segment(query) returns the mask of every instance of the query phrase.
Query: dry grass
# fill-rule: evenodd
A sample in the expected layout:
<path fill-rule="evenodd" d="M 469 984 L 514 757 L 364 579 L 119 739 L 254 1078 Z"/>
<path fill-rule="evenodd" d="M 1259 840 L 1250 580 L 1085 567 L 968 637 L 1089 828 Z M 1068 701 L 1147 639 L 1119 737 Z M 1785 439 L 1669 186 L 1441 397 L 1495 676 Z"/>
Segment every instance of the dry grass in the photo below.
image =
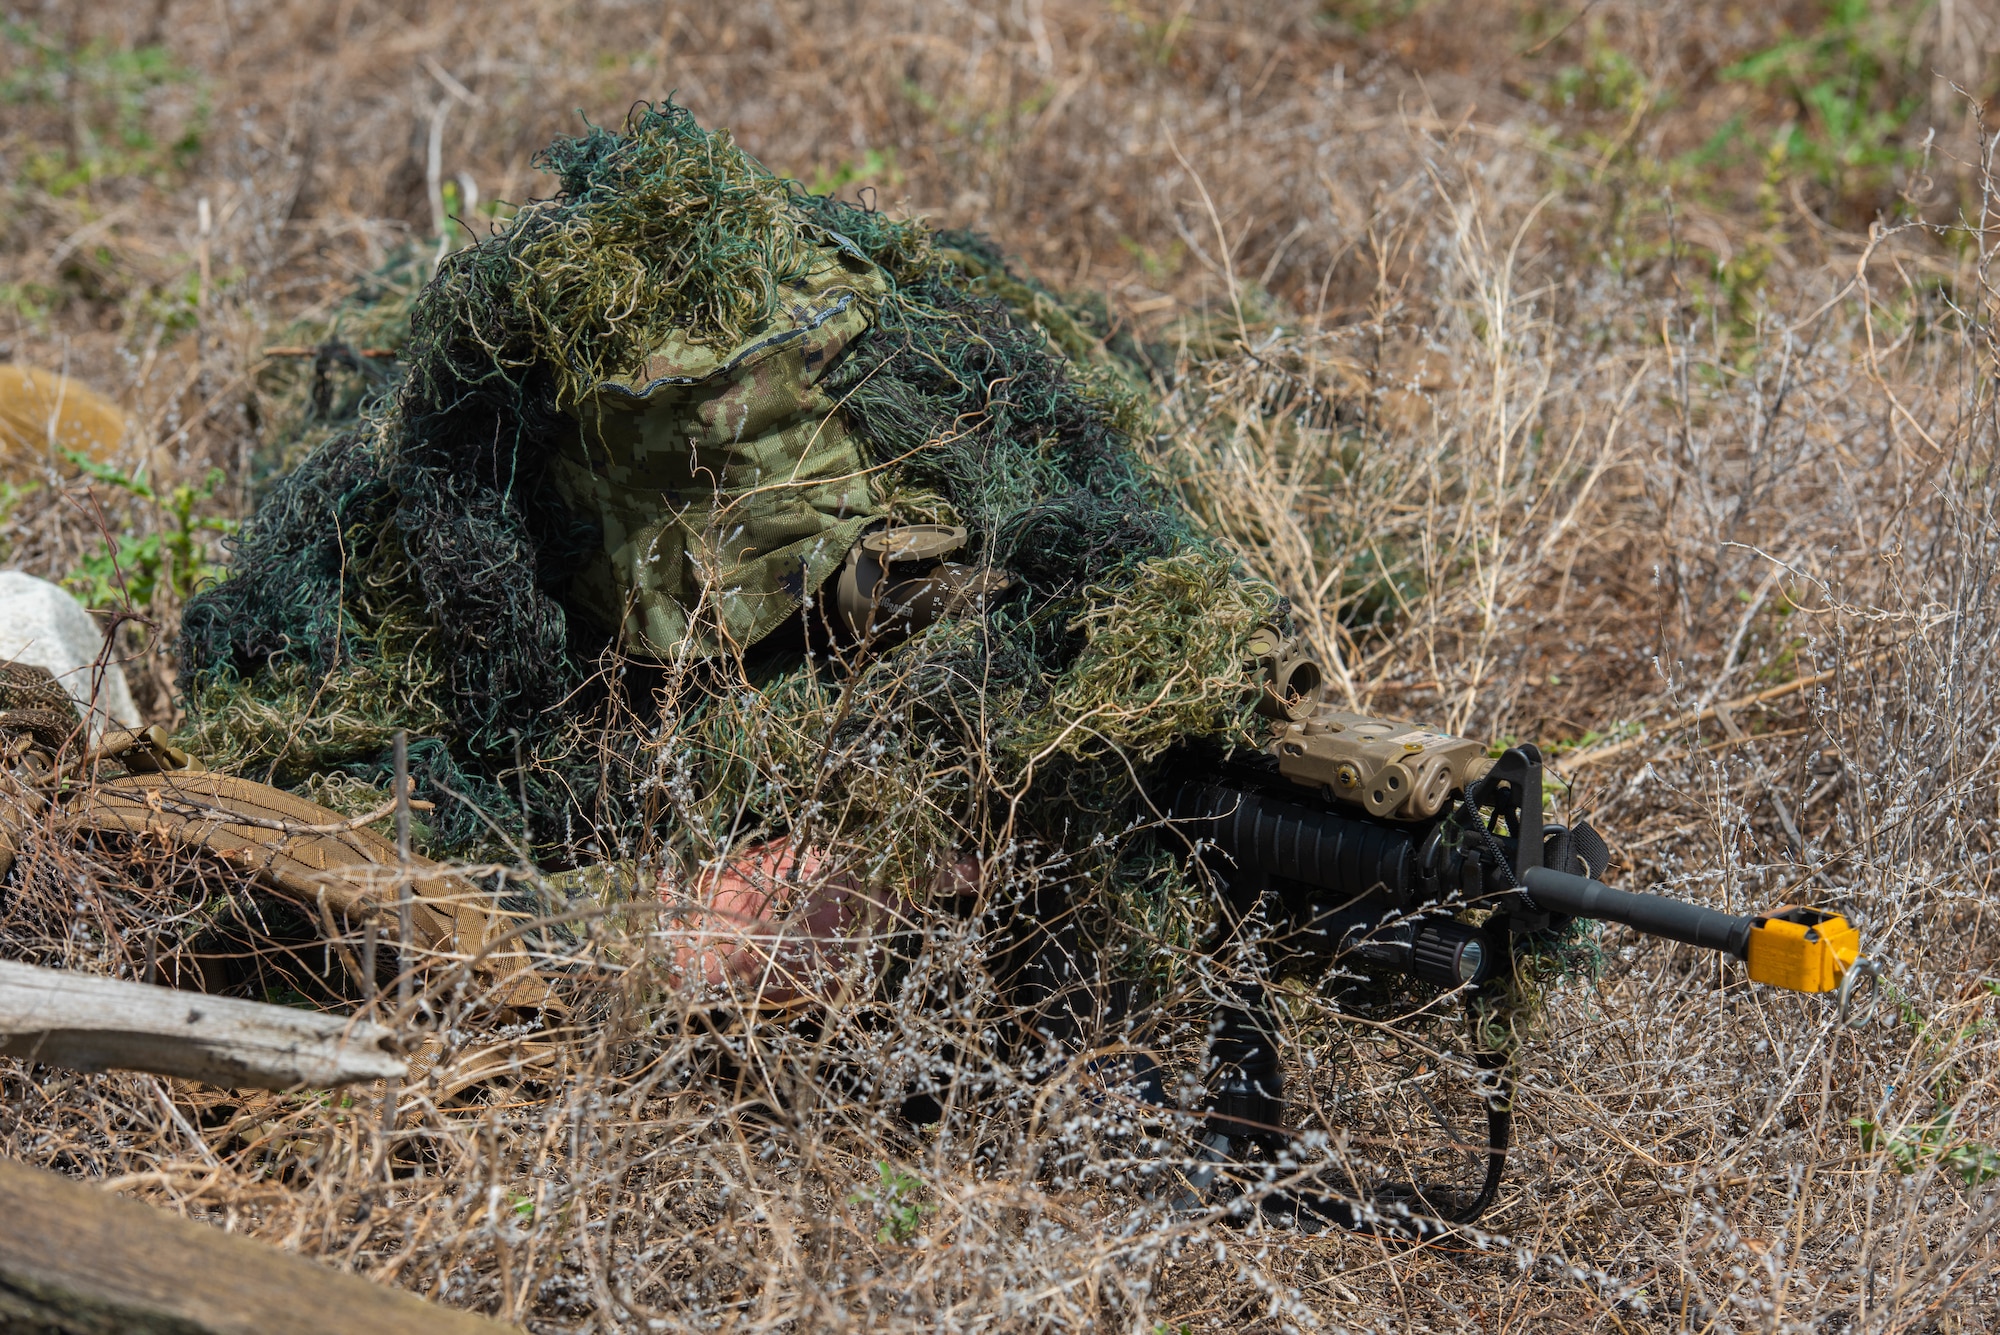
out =
<path fill-rule="evenodd" d="M 669 89 L 777 168 L 1000 235 L 1052 283 L 1100 288 L 1142 332 L 1180 340 L 1158 457 L 1204 520 L 1289 595 L 1348 699 L 1484 735 L 1623 749 L 1574 763 L 1575 801 L 1616 837 L 1622 880 L 1741 911 L 1789 897 L 1842 908 L 1888 969 L 1883 1006 L 1844 1029 L 1824 1000 L 1753 990 L 1712 957 L 1607 930 L 1601 977 L 1556 988 L 1524 1049 L 1517 1154 L 1484 1234 L 1418 1250 L 1177 1211 L 1146 1165 L 1185 1153 L 1184 1127 L 1134 1128 L 1047 1055 L 996 1039 L 989 998 L 995 915 L 924 920 L 902 991 L 805 1027 L 719 1028 L 660 978 L 644 924 L 599 924 L 568 957 L 580 1005 L 550 1066 L 453 1091 L 488 1033 L 465 995 L 424 996 L 444 1034 L 443 1076 L 397 1098 L 237 1097 L 151 1079 L 4 1067 L 6 1151 L 534 1329 L 1988 1330 L 1995 1323 L 2000 1101 L 1991 850 L 2000 815 L 2000 571 L 1995 568 L 1995 292 L 1986 135 L 1937 72 L 1982 96 L 1997 17 L 1989 6 L 1877 7 L 1850 36 L 1893 52 L 1861 100 L 1916 109 L 1840 141 L 1823 106 L 1727 73 L 1735 62 L 1825 25 L 1819 5 L 1751 16 L 1723 7 L 1071 3 L 694 6 L 194 5 L 144 5 L 48 5 L 2 48 L 0 343 L 121 395 L 136 417 L 128 448 L 170 483 L 226 470 L 209 512 L 242 508 L 259 458 L 256 353 L 290 317 L 331 300 L 400 240 L 434 238 L 446 202 L 526 196 L 528 154 L 555 133 Z M 33 853 L 0 918 L 9 950 L 130 976 L 198 871 L 50 847 Z M 1304 1092 L 1408 1070 L 1445 1031 L 1413 1020 L 1380 1030 L 1299 989 L 1286 997 Z M 54 476 L 6 522 L 13 563 L 62 575 L 103 543 L 83 483 Z M 987 907 L 1058 891 L 1076 871 L 1043 849 L 988 868 Z M 139 88 L 154 144 L 202 127 L 188 158 L 115 140 L 119 89 Z M 1165 1010 L 1193 1009 L 1223 970 L 1173 955 Z M 320 957 L 268 921 L 231 939 L 277 966 Z M 167 522 L 155 506 L 97 485 L 110 524 L 140 536 Z M 922 1133 L 893 1116 L 900 1092 L 930 1081 L 948 1116 Z M 1365 1099 L 1330 1122 L 1336 1155 L 1372 1156 Z M 156 716 L 171 718 L 172 663 L 153 639 L 142 688 Z M 1855 70 L 1807 41 L 1802 88 Z M 1691 158 L 1741 114 L 1754 133 L 1743 151 Z M 176 67 L 150 83 L 117 54 L 152 45 Z M 1904 147 L 1879 173 L 1836 149 Z M 1788 118 L 1810 131 L 1782 160 L 1767 150 Z M 1756 704 L 1731 704 L 1819 673 L 1815 685 Z M 1878 209 L 1934 224 L 1869 231 Z M 171 587 L 140 610 L 171 629 Z"/>

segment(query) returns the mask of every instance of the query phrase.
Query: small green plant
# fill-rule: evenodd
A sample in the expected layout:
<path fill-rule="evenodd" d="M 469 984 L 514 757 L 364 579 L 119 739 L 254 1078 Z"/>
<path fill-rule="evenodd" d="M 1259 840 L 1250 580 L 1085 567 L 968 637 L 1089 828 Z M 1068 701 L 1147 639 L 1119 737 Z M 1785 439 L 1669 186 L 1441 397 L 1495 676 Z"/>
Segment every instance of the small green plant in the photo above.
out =
<path fill-rule="evenodd" d="M 1560 756 L 1590 749 L 1599 745 L 1626 741 L 1644 733 L 1644 726 L 1636 720 L 1620 721 L 1604 729 L 1589 729 L 1574 739 L 1560 739 L 1547 746 L 1548 754 Z M 1500 752 L 1489 749 L 1496 759 Z"/>
<path fill-rule="evenodd" d="M 318 1010 L 318 1006 L 312 999 L 296 988 L 288 984 L 280 983 L 268 986 L 264 989 L 262 999 L 266 1004 L 304 1010 Z"/>
<path fill-rule="evenodd" d="M 1340 621 L 1352 631 L 1385 630 L 1405 610 L 1421 601 L 1426 589 L 1422 571 L 1390 541 L 1364 539 L 1352 544 L 1340 593 Z"/>
<path fill-rule="evenodd" d="M 505 1200 L 507 1210 L 523 1223 L 532 1222 L 535 1211 L 535 1203 L 533 1197 L 518 1191 L 510 1190 L 506 1193 Z"/>
<path fill-rule="evenodd" d="M 1129 237 L 1121 235 L 1118 239 L 1119 246 L 1139 264 L 1148 279 L 1157 283 L 1162 283 L 1178 274 L 1185 265 L 1186 247 L 1181 241 L 1174 241 L 1162 253 Z"/>
<path fill-rule="evenodd" d="M 24 498 L 40 490 L 40 482 L 17 483 L 11 480 L 0 481 L 0 559 L 4 559 L 11 553 L 11 538 L 7 536 L 6 524 Z"/>
<path fill-rule="evenodd" d="M 87 558 L 61 582 L 89 605 L 99 607 L 127 604 L 136 610 L 150 610 L 163 593 L 171 593 L 176 602 L 184 602 L 202 583 L 221 576 L 221 566 L 211 559 L 212 540 L 233 533 L 238 525 L 233 519 L 199 512 L 225 480 L 221 469 L 210 469 L 199 488 L 179 483 L 163 498 L 145 477 L 143 466 L 129 475 L 78 452 L 65 450 L 64 455 L 89 478 L 108 484 L 153 507 L 161 522 L 147 534 L 119 536 L 115 552 L 108 546 Z"/>
<path fill-rule="evenodd" d="M 918 1199 L 925 1186 L 916 1176 L 884 1160 L 876 1162 L 879 1180 L 877 1187 L 857 1189 L 849 1198 L 850 1204 L 871 1206 L 883 1223 L 876 1233 L 877 1241 L 907 1243 L 915 1236 L 926 1216 L 937 1208 Z"/>
<path fill-rule="evenodd" d="M 13 49 L 12 74 L 0 79 L 0 104 L 39 104 L 72 109 L 68 144 L 31 146 L 21 165 L 20 178 L 55 196 L 73 195 L 104 179 L 138 177 L 162 181 L 185 169 L 200 151 L 207 125 L 208 103 L 193 74 L 161 45 L 122 48 L 99 39 L 73 50 L 25 22 L 0 22 L 0 44 Z M 163 94 L 170 89 L 193 85 L 181 115 L 163 115 Z"/>
<path fill-rule="evenodd" d="M 894 147 L 884 150 L 867 148 L 859 158 L 849 159 L 831 168 L 821 167 L 816 172 L 810 186 L 814 194 L 832 195 L 855 183 L 866 185 L 878 183 L 893 188 L 901 185 L 906 178 L 897 163 Z"/>
<path fill-rule="evenodd" d="M 1174 51 L 1189 26 L 1192 5 L 1183 5 L 1164 17 L 1156 17 L 1126 0 L 1114 0 L 1111 8 L 1113 13 L 1124 20 L 1135 39 L 1136 44 L 1149 62 L 1164 69 L 1171 61 Z"/>
<path fill-rule="evenodd" d="M 202 299 L 203 295 L 199 270 L 191 267 L 179 277 L 156 286 L 138 298 L 139 323 L 146 328 L 159 328 L 163 337 L 170 337 L 193 330 L 199 325 Z"/>
<path fill-rule="evenodd" d="M 1953 1114 L 1946 1108 L 1929 1121 L 1886 1134 L 1874 1121 L 1861 1117 L 1851 1118 L 1849 1124 L 1857 1130 L 1863 1150 L 1885 1153 L 1901 1174 L 1911 1174 L 1934 1162 L 1956 1173 L 1967 1186 L 1975 1186 L 2000 1177 L 2000 1151 L 1952 1133 Z"/>
<path fill-rule="evenodd" d="M 449 249 L 455 249 L 478 240 L 477 234 L 466 218 L 490 220 L 498 216 L 498 206 L 489 205 L 478 200 L 476 187 L 470 196 L 458 180 L 448 180 L 441 184 L 440 198 L 444 219 L 444 241 Z"/>
<path fill-rule="evenodd" d="M 32 282 L 0 282 L 0 312 L 11 312 L 24 323 L 39 329 L 43 328 L 60 295 L 56 290 L 44 284 Z"/>
<path fill-rule="evenodd" d="M 1650 104 L 1655 93 L 1644 73 L 1630 57 L 1601 38 L 1593 38 L 1587 45 L 1582 62 L 1561 67 L 1542 91 L 1542 100 L 1554 110 L 1614 111 L 1637 114 Z"/>
<path fill-rule="evenodd" d="M 1818 27 L 1779 42 L 1721 70 L 1720 78 L 1776 92 L 1786 101 L 1790 113 L 1773 146 L 1773 153 L 1829 190 L 1837 200 L 1863 207 L 1875 205 L 1897 169 L 1915 162 L 1916 151 L 1899 141 L 1903 130 L 1923 103 L 1906 76 L 1911 37 L 1907 20 L 1878 12 L 1867 0 L 1828 0 Z"/>
<path fill-rule="evenodd" d="M 348 1122 L 350 1111 L 354 1106 L 354 1099 L 350 1094 L 327 1091 L 318 1096 L 317 1105 L 321 1111 L 330 1115 L 335 1124 Z"/>
<path fill-rule="evenodd" d="M 1324 0 L 1319 7 L 1318 21 L 1329 30 L 1339 35 L 1363 36 L 1411 17 L 1424 7 L 1428 0 Z"/>

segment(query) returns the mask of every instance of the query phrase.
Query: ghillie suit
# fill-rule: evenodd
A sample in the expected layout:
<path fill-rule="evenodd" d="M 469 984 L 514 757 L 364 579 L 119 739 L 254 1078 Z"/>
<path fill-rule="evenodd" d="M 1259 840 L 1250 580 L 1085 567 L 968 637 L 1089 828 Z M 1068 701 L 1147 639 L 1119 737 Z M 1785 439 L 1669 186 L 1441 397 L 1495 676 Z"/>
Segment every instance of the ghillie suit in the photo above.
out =
<path fill-rule="evenodd" d="M 220 763 L 295 785 L 384 787 L 391 734 L 408 728 L 419 789 L 437 806 L 427 844 L 432 854 L 492 853 L 523 844 L 545 865 L 666 849 L 704 857 L 759 830 L 792 829 L 860 852 L 872 884 L 910 887 L 961 849 L 1028 837 L 1079 849 L 1126 826 L 1150 766 L 1179 739 L 1244 739 L 1253 725 L 1246 670 L 1252 633 L 1285 615 L 1281 601 L 1193 531 L 1134 448 L 1150 414 L 1143 376 L 1107 350 L 1092 315 L 1011 274 L 986 242 L 806 193 L 670 102 L 549 147 L 538 162 L 559 177 L 557 197 L 527 205 L 500 233 L 448 257 L 414 304 L 401 388 L 280 480 L 241 535 L 232 576 L 188 605 L 183 638 L 193 745 Z M 969 561 L 1006 575 L 1009 588 L 981 614 L 943 620 L 903 643 L 827 661 L 792 631 L 864 528 L 881 521 L 963 525 Z"/>
<path fill-rule="evenodd" d="M 685 991 L 721 989 L 761 1005 L 841 1011 L 858 993 L 942 998 L 906 906 L 979 907 L 973 1036 L 863 1084 L 898 1097 L 1003 1064 L 1031 1077 L 1117 1045 L 1128 1090 L 1166 1097 L 1150 1057 L 1199 1047 L 1208 1094 L 1201 1159 L 1264 1186 L 1301 1163 L 1284 1094 L 1288 1004 L 1325 988 L 1322 1021 L 1369 1010 L 1371 1036 L 1414 1016 L 1421 1033 L 1303 1063 L 1382 1162 L 1326 1165 L 1328 1188 L 1279 1197 L 1291 1217 L 1374 1227 L 1356 1199 L 1402 1214 L 1409 1236 L 1475 1218 L 1496 1195 L 1510 1133 L 1514 1016 L 1578 945 L 1578 915 L 1693 926 L 1663 934 L 1731 950 L 1753 921 L 1601 887 L 1603 842 L 1542 821 L 1541 756 L 1527 745 L 1487 762 L 1482 743 L 1327 707 L 1286 639 L 1284 602 L 1201 535 L 1140 454 L 1152 407 L 1144 379 L 1086 313 L 1011 273 L 986 243 L 819 197 L 777 178 L 671 103 L 547 150 L 561 190 L 446 262 L 413 303 L 400 380 L 278 482 L 242 535 L 232 576 L 185 611 L 192 751 L 358 810 L 381 807 L 393 733 L 406 728 L 420 794 L 435 805 L 426 851 L 578 867 L 575 898 L 592 914 L 630 897 L 664 975 Z M 816 621 L 843 566 L 914 523 L 966 531 L 966 559 L 989 598 L 895 642 L 822 638 Z M 571 902 L 560 894 L 499 907 L 532 916 Z M 1462 991 L 1461 1023 L 1428 1002 Z M 1272 701 L 1285 717 L 1275 734 L 1256 718 Z"/>

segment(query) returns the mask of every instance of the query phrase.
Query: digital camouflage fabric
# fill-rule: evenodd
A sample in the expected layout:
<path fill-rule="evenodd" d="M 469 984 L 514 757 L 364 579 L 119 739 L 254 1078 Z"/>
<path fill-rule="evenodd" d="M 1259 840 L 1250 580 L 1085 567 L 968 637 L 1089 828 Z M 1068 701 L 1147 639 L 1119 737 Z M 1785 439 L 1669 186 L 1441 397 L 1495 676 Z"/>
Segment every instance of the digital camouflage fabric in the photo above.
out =
<path fill-rule="evenodd" d="M 1109 349 L 1107 322 L 1012 272 L 990 243 L 805 192 L 670 102 L 551 146 L 538 160 L 560 183 L 491 236 L 446 258 L 413 303 L 397 379 L 276 482 L 239 538 L 230 578 L 191 601 L 184 624 L 189 745 L 216 764 L 365 802 L 385 787 L 390 736 L 407 727 L 433 855 L 529 852 L 545 867 L 612 857 L 709 857 L 757 833 L 788 832 L 856 850 L 870 885 L 926 885 L 957 855 L 1035 840 L 1094 851 L 1089 866 L 1124 866 L 1117 840 L 1161 754 L 1182 739 L 1242 740 L 1252 726 L 1246 645 L 1259 626 L 1284 618 L 1282 603 L 1196 532 L 1136 447 L 1153 413 L 1146 375 Z M 971 538 L 964 560 L 1005 571 L 1009 589 L 977 616 L 943 621 L 891 649 L 815 660 L 788 626 L 869 522 L 963 524 Z"/>
<path fill-rule="evenodd" d="M 653 351 L 637 375 L 600 382 L 574 409 L 577 429 L 556 455 L 554 482 L 574 512 L 597 517 L 602 545 L 571 585 L 571 602 L 605 626 L 623 629 L 622 647 L 640 656 L 667 659 L 692 636 L 704 655 L 749 649 L 779 627 L 835 572 L 856 538 L 877 515 L 861 440 L 843 421 L 821 378 L 865 332 L 885 284 L 872 264 L 829 247 L 810 271 L 788 286 L 780 306 L 738 346 L 719 350 L 675 330 Z"/>

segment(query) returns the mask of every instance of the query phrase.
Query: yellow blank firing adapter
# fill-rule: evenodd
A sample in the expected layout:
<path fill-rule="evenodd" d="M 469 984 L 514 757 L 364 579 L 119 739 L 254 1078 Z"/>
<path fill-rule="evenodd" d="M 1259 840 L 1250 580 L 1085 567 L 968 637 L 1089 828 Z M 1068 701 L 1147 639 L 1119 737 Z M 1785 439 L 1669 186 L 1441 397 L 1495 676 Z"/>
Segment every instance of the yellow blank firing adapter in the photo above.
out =
<path fill-rule="evenodd" d="M 1745 956 L 1750 980 L 1799 992 L 1829 992 L 1839 987 L 1844 974 L 1856 962 L 1860 951 L 1859 932 L 1838 914 L 1805 907 L 1784 906 L 1752 917 Z"/>

